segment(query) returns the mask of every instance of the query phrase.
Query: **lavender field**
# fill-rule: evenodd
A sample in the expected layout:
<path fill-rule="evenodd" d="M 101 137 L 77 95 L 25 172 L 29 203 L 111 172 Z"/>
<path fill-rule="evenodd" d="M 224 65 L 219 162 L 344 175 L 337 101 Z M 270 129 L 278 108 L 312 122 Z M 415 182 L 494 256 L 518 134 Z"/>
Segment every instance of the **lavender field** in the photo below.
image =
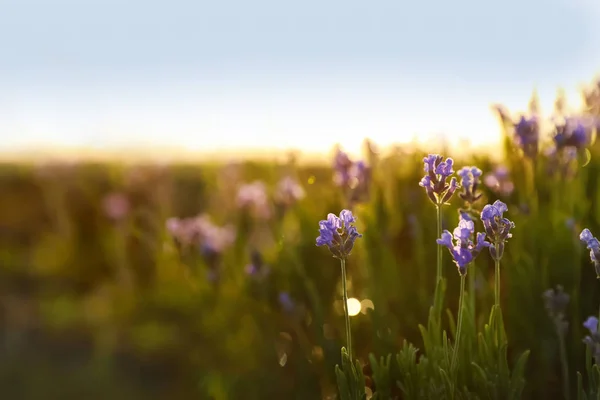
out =
<path fill-rule="evenodd" d="M 366 141 L 363 159 L 352 159 L 338 148 L 327 165 L 297 164 L 293 157 L 279 165 L 240 160 L 226 164 L 142 165 L 74 163 L 5 164 L 0 167 L 0 396 L 4 399 L 487 399 L 600 399 L 600 336 L 598 332 L 600 256 L 600 198 L 600 146 L 595 139 L 600 117 L 600 82 L 585 91 L 586 109 L 570 111 L 559 98 L 555 109 L 542 114 L 533 100 L 521 110 L 495 109 L 505 134 L 502 162 L 496 162 L 481 154 L 430 154 L 429 149 L 400 148 L 385 154 Z"/>

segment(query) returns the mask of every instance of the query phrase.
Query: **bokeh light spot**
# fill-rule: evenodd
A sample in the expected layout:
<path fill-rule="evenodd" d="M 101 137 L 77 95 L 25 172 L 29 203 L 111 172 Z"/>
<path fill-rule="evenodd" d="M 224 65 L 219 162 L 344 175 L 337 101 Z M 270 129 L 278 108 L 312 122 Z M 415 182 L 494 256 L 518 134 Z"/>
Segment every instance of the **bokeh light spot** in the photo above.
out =
<path fill-rule="evenodd" d="M 354 298 L 349 298 L 347 302 L 348 308 L 348 314 L 351 316 L 355 316 L 359 314 L 361 310 L 361 303 L 358 299 Z"/>

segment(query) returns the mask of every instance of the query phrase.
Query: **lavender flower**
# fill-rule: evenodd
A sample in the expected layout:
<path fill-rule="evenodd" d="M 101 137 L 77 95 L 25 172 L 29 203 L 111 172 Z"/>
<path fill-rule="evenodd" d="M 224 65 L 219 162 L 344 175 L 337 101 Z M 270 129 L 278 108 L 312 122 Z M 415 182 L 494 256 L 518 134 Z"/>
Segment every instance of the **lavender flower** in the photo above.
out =
<path fill-rule="evenodd" d="M 352 225 L 356 220 L 351 211 L 347 210 L 342 210 L 338 219 L 335 214 L 329 213 L 327 219 L 319 222 L 319 235 L 316 240 L 316 245 L 321 246 L 326 245 L 330 250 L 334 257 L 340 259 L 346 259 L 352 250 L 356 239 L 363 236 L 357 232 L 356 228 Z"/>
<path fill-rule="evenodd" d="M 460 275 L 466 275 L 467 271 L 467 265 L 473 261 L 484 247 L 489 247 L 490 243 L 485 240 L 485 233 L 480 232 L 476 236 L 476 243 L 473 243 L 474 229 L 474 222 L 469 219 L 460 218 L 458 226 L 453 230 L 453 236 L 449 231 L 444 230 L 441 237 L 436 240 L 437 244 L 444 246 L 448 248 L 458 269 Z"/>
<path fill-rule="evenodd" d="M 453 164 L 452 158 L 447 158 L 444 162 L 442 156 L 435 154 L 431 154 L 423 159 L 424 163 L 424 170 L 426 174 L 419 183 L 420 186 L 425 188 L 427 195 L 432 202 L 438 206 L 448 202 L 458 187 L 457 179 L 453 176 L 449 183 L 445 182 L 454 172 L 452 168 Z"/>
<path fill-rule="evenodd" d="M 471 205 L 480 199 L 482 195 L 481 193 L 477 193 L 479 183 L 479 179 L 482 175 L 482 171 L 476 167 L 466 166 L 461 169 L 457 174 L 462 178 L 460 184 L 463 190 L 459 195 L 460 198 Z"/>
<path fill-rule="evenodd" d="M 337 186 L 343 188 L 348 201 L 352 203 L 365 200 L 368 196 L 368 192 L 371 173 L 370 168 L 366 166 L 365 162 L 361 160 L 356 162 L 352 161 L 349 156 L 338 148 L 334 161 L 334 181 Z"/>
<path fill-rule="evenodd" d="M 236 233 L 232 226 L 225 226 L 221 227 L 213 224 L 207 215 L 202 215 L 195 217 L 182 219 L 176 218 L 171 218 L 167 220 L 166 225 L 167 230 L 179 245 L 196 249 L 203 258 L 209 268 L 209 279 L 213 280 L 217 280 L 217 272 L 220 258 L 224 250 L 235 241 Z"/>
<path fill-rule="evenodd" d="M 594 316 L 590 316 L 583 324 L 584 327 L 589 330 L 590 334 L 583 339 L 583 341 L 588 347 L 591 351 L 596 363 L 600 363 L 600 335 L 598 332 L 598 318 Z"/>
<path fill-rule="evenodd" d="M 275 194 L 275 198 L 278 204 L 283 206 L 288 207 L 292 205 L 305 197 L 305 192 L 302 186 L 294 179 L 292 177 L 286 176 L 280 180 L 277 186 Z"/>
<path fill-rule="evenodd" d="M 488 238 L 493 245 L 489 247 L 491 256 L 496 260 L 500 260 L 502 258 L 504 250 L 504 242 L 512 236 L 509 229 L 514 228 L 514 223 L 506 218 L 503 218 L 503 213 L 508 210 L 507 205 L 497 199 L 492 205 L 486 205 L 483 209 L 480 217 L 482 221 Z"/>
<path fill-rule="evenodd" d="M 580 235 L 580 240 L 586 243 L 587 247 L 590 251 L 590 259 L 594 265 L 598 280 L 600 277 L 600 242 L 592 234 L 589 229 L 585 228 Z"/>
<path fill-rule="evenodd" d="M 549 289 L 544 292 L 543 295 L 544 304 L 549 317 L 551 318 L 554 323 L 559 334 L 564 337 L 568 329 L 568 322 L 565 318 L 566 313 L 566 309 L 570 300 L 569 294 L 565 293 L 561 285 L 557 285 L 556 289 Z"/>
<path fill-rule="evenodd" d="M 568 117 L 557 123 L 555 125 L 556 132 L 553 139 L 558 150 L 568 147 L 572 147 L 576 149 L 581 149 L 591 144 L 592 134 L 594 127 L 595 129 L 594 123 L 595 121 L 582 118 L 572 117 Z"/>
<path fill-rule="evenodd" d="M 484 181 L 485 185 L 492 190 L 497 193 L 504 196 L 508 196 L 512 193 L 514 189 L 514 185 L 510 178 L 508 169 L 504 166 L 500 165 L 495 168 L 493 172 L 485 176 Z"/>
<path fill-rule="evenodd" d="M 268 198 L 265 184 L 260 181 L 251 182 L 253 183 L 241 185 L 238 190 L 237 197 L 237 206 L 243 209 L 248 209 L 255 213 L 258 217 L 269 218 L 270 212 Z"/>
<path fill-rule="evenodd" d="M 526 156 L 530 158 L 534 158 L 538 154 L 539 138 L 539 124 L 536 116 L 529 117 L 521 116 L 518 122 L 514 126 L 514 131 L 516 143 L 520 146 Z"/>

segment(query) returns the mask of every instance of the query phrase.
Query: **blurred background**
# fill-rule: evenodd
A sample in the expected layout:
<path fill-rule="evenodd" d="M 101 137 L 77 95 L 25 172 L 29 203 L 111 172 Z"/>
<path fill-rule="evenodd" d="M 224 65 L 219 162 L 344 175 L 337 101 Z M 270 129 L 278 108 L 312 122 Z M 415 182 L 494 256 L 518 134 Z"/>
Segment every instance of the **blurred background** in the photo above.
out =
<path fill-rule="evenodd" d="M 554 119 L 540 125 L 539 155 L 525 154 L 508 120 L 521 112 L 547 116 L 600 116 L 600 87 L 594 78 L 600 67 L 600 5 L 590 0 L 508 1 L 488 5 L 474 0 L 411 2 L 306 1 L 288 4 L 269 0 L 205 2 L 4 0 L 0 6 L 0 398 L 13 399 L 336 399 L 334 369 L 344 337 L 339 268 L 326 250 L 315 246 L 319 220 L 346 207 L 353 209 L 363 236 L 348 263 L 356 352 L 369 375 L 368 354 L 395 354 L 405 338 L 420 347 L 419 323 L 425 323 L 433 287 L 436 230 L 434 209 L 419 184 L 424 154 L 438 151 L 455 158 L 457 167 L 475 164 L 484 171 L 483 201 L 504 200 L 517 226 L 504 262 L 505 317 L 512 353 L 531 348 L 526 398 L 549 398 L 560 391 L 560 372 L 552 329 L 540 294 L 558 283 L 571 295 L 569 349 L 572 372 L 583 369 L 582 320 L 596 311 L 599 298 L 592 266 L 576 236 L 584 226 L 600 234 L 599 147 L 593 139 L 569 158 L 557 158 Z M 477 267 L 481 326 L 493 301 L 493 268 L 485 257 Z M 457 294 L 454 265 L 445 258 L 450 300 Z M 444 228 L 455 227 L 460 200 L 455 199 L 444 220 Z M 343 168 L 360 165 L 359 173 L 344 181 Z M 497 103 L 511 112 L 498 113 Z"/>

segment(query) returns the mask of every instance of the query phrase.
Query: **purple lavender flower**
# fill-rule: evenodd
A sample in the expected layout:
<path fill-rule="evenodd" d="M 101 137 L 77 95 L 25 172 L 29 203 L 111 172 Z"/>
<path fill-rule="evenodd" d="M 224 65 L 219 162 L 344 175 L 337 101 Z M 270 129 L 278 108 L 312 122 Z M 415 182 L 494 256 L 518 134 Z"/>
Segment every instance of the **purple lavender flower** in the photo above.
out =
<path fill-rule="evenodd" d="M 255 181 L 251 183 L 242 185 L 238 188 L 237 201 L 238 207 L 245 209 L 249 209 L 259 217 L 264 218 L 269 218 L 271 211 L 269 205 L 268 197 L 265 184 L 260 181 Z"/>
<path fill-rule="evenodd" d="M 561 285 L 557 285 L 556 289 L 549 289 L 544 292 L 543 295 L 544 304 L 549 317 L 553 320 L 559 335 L 564 336 L 568 329 L 568 321 L 565 320 L 566 311 L 570 298 Z"/>
<path fill-rule="evenodd" d="M 514 228 L 514 223 L 503 217 L 503 213 L 508 210 L 507 205 L 497 199 L 492 205 L 488 204 L 483 209 L 480 217 L 483 223 L 486 234 L 493 246 L 489 246 L 491 256 L 496 260 L 500 260 L 502 258 L 504 249 L 504 242 L 512 236 L 509 229 Z"/>
<path fill-rule="evenodd" d="M 334 172 L 334 181 L 336 185 L 344 187 L 347 186 L 350 180 L 350 168 L 352 167 L 353 163 L 348 154 L 344 152 L 338 147 L 334 160 L 333 166 Z"/>
<path fill-rule="evenodd" d="M 316 240 L 316 246 L 327 246 L 335 258 L 346 259 L 352 250 L 356 239 L 363 236 L 357 232 L 356 228 L 352 225 L 356 220 L 351 211 L 347 210 L 342 210 L 339 217 L 331 213 L 328 214 L 327 220 L 321 220 L 319 223 L 319 235 Z"/>
<path fill-rule="evenodd" d="M 600 335 L 598 332 L 598 318 L 594 316 L 590 316 L 583 324 L 584 327 L 589 330 L 590 334 L 583 339 L 583 342 L 587 345 L 591 352 L 595 360 L 596 364 L 600 363 Z"/>
<path fill-rule="evenodd" d="M 481 193 L 477 193 L 479 182 L 482 172 L 479 168 L 470 166 L 466 166 L 461 169 L 457 174 L 462 178 L 460 184 L 463 190 L 459 195 L 460 198 L 471 205 L 480 199 L 482 195 Z"/>
<path fill-rule="evenodd" d="M 516 143 L 520 146 L 526 156 L 530 158 L 534 158 L 538 154 L 539 136 L 539 124 L 536 116 L 529 117 L 521 116 L 518 122 L 514 126 L 514 130 Z"/>
<path fill-rule="evenodd" d="M 594 121 L 585 120 L 584 118 L 568 117 L 555 125 L 556 132 L 553 138 L 557 149 L 560 150 L 566 147 L 571 147 L 577 149 L 581 149 L 591 144 L 592 134 L 594 127 Z"/>
<path fill-rule="evenodd" d="M 446 230 L 443 231 L 441 238 L 436 240 L 437 244 L 447 247 L 451 254 L 460 274 L 464 276 L 467 272 L 467 265 L 473 261 L 484 247 L 489 247 L 490 243 L 485 240 L 485 234 L 480 232 L 476 236 L 476 243 L 473 243 L 474 229 L 474 221 L 461 218 L 458 225 L 454 230 L 453 234 Z"/>
<path fill-rule="evenodd" d="M 485 176 L 484 181 L 485 185 L 497 193 L 504 196 L 508 196 L 512 193 L 514 189 L 514 185 L 510 178 L 508 169 L 504 166 L 500 165 L 495 168 L 493 172 Z"/>
<path fill-rule="evenodd" d="M 362 160 L 355 162 L 351 160 L 349 156 L 338 148 L 334 161 L 333 170 L 334 168 L 334 183 L 343 189 L 348 201 L 352 203 L 363 201 L 369 196 L 369 186 L 371 174 L 371 170 Z"/>
<path fill-rule="evenodd" d="M 431 154 L 423 158 L 424 164 L 424 170 L 426 174 L 418 185 L 425 188 L 427 195 L 432 202 L 438 206 L 448 202 L 458 187 L 457 179 L 453 176 L 448 184 L 446 181 L 454 172 L 452 168 L 453 164 L 452 158 L 448 158 L 444 161 L 442 156 L 435 154 Z"/>
<path fill-rule="evenodd" d="M 584 228 L 580 235 L 580 240 L 586 243 L 587 247 L 590 251 L 590 259 L 594 265 L 595 269 L 598 279 L 600 279 L 600 243 L 597 238 L 593 236 L 589 229 Z"/>
<path fill-rule="evenodd" d="M 277 186 L 275 194 L 275 198 L 278 204 L 283 206 L 288 207 L 292 205 L 305 197 L 305 192 L 302 186 L 294 178 L 287 176 L 280 180 Z"/>

